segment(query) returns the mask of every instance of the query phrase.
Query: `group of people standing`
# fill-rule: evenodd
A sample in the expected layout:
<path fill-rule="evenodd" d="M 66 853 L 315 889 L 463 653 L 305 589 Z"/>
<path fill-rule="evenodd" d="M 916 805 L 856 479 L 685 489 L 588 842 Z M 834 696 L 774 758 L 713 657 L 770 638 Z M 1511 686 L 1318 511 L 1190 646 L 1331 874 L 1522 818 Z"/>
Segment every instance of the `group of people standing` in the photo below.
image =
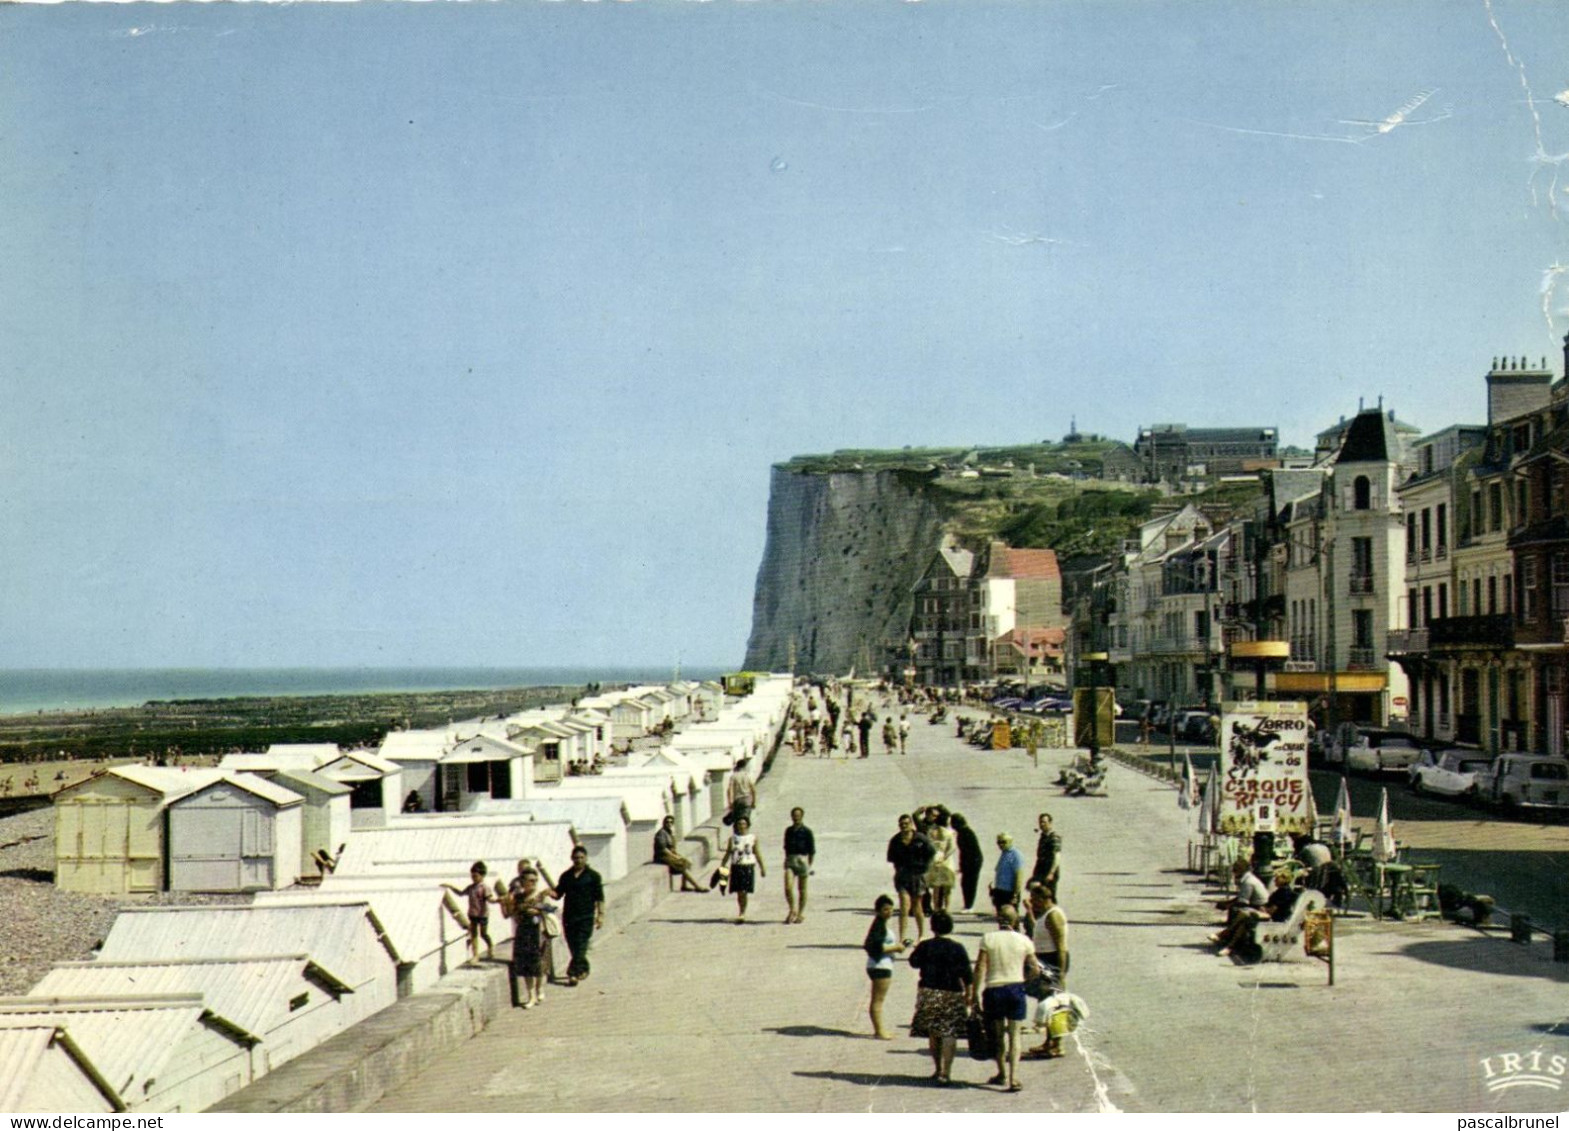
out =
<path fill-rule="evenodd" d="M 1043 999 L 1064 989 L 1069 963 L 1067 917 L 1055 900 L 1062 859 L 1062 840 L 1048 813 L 1039 814 L 1035 864 L 1026 876 L 1023 858 L 1006 832 L 997 834 L 999 852 L 991 892 L 996 929 L 983 934 L 973 963 L 962 945 L 951 938 L 955 923 L 950 905 L 956 881 L 963 877 L 964 910 L 973 906 L 982 861 L 978 839 L 962 815 L 935 804 L 901 816 L 886 850 L 897 898 L 880 895 L 873 906 L 873 921 L 863 942 L 871 986 L 869 1012 L 875 1038 L 891 1039 L 882 1016 L 897 957 L 907 954 L 909 965 L 921 973 L 911 1035 L 928 1039 L 936 1083 L 949 1085 L 957 1040 L 966 1035 L 975 1016 L 992 1039 L 998 1072 L 989 1082 L 1020 1092 L 1017 1070 L 1019 1059 L 1051 1059 L 1063 1055 L 1059 1036 L 1048 1034 L 1039 1047 L 1022 1052 L 1019 1026 L 1028 1016 L 1028 997 Z M 932 937 L 924 937 L 928 913 Z"/>

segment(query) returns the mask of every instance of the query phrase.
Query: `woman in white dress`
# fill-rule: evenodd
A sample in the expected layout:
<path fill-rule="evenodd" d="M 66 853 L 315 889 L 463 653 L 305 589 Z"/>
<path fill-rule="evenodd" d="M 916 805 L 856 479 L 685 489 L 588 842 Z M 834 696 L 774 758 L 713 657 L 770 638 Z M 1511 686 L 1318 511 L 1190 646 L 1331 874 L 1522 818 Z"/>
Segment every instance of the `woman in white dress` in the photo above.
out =
<path fill-rule="evenodd" d="M 949 825 L 949 813 L 944 806 L 936 806 L 930 811 L 930 821 L 925 834 L 935 850 L 935 855 L 928 869 L 926 880 L 931 897 L 932 911 L 946 910 L 950 894 L 957 881 L 955 866 L 957 858 L 957 837 Z"/>
<path fill-rule="evenodd" d="M 740 817 L 735 820 L 732 833 L 720 866 L 729 868 L 729 889 L 736 895 L 738 907 L 737 923 L 744 922 L 750 894 L 755 890 L 756 872 L 766 876 L 766 868 L 758 853 L 755 835 L 751 833 L 749 818 Z"/>

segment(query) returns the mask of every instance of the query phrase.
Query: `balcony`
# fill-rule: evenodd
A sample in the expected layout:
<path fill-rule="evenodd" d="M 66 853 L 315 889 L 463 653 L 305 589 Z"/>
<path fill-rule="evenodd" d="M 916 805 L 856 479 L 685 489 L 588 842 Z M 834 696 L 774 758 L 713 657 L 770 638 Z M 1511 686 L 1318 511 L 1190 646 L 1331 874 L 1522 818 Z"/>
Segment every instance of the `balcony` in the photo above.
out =
<path fill-rule="evenodd" d="M 1349 592 L 1353 595 L 1372 595 L 1375 591 L 1375 580 L 1373 574 L 1352 574 L 1349 579 Z"/>
<path fill-rule="evenodd" d="M 1428 624 L 1430 647 L 1472 647 L 1511 648 L 1514 644 L 1514 631 L 1513 620 L 1508 614 L 1495 615 L 1463 616 L 1436 618 Z"/>
<path fill-rule="evenodd" d="M 1430 642 L 1430 634 L 1427 628 L 1390 631 L 1388 639 L 1388 649 L 1391 654 L 1400 655 L 1422 654 L 1429 650 Z"/>
<path fill-rule="evenodd" d="M 1184 654 L 1201 655 L 1209 651 L 1207 638 L 1186 634 L 1177 634 L 1151 637 L 1147 642 L 1144 652 L 1148 654 Z"/>
<path fill-rule="evenodd" d="M 1369 647 L 1350 647 L 1348 651 L 1348 671 L 1365 671 L 1376 670 L 1378 666 L 1377 661 L 1376 650 Z"/>

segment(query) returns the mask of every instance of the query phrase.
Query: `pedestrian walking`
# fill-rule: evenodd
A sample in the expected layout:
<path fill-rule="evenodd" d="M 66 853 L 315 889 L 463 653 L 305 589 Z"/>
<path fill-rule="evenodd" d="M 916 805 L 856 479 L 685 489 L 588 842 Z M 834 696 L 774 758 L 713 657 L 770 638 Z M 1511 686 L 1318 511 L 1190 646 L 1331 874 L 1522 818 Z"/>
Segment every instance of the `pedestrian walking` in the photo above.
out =
<path fill-rule="evenodd" d="M 1021 854 L 1014 848 L 1011 836 L 1005 832 L 998 834 L 996 839 L 999 855 L 995 868 L 991 894 L 994 906 L 999 911 L 1005 906 L 1017 907 L 1023 875 L 1024 864 Z"/>
<path fill-rule="evenodd" d="M 727 787 L 727 798 L 728 810 L 723 819 L 723 823 L 732 827 L 744 819 L 749 822 L 756 805 L 756 787 L 745 767 L 737 766 L 735 771 L 731 774 Z"/>
<path fill-rule="evenodd" d="M 885 860 L 893 866 L 894 886 L 898 897 L 900 938 L 906 948 L 924 934 L 924 916 L 921 900 L 926 890 L 926 873 L 935 855 L 935 851 L 930 841 L 916 831 L 913 817 L 901 814 L 898 823 L 898 831 L 889 841 Z M 913 939 L 908 933 L 908 919 L 913 912 L 917 932 Z"/>
<path fill-rule="evenodd" d="M 960 884 L 964 912 L 972 911 L 978 888 L 978 881 L 985 861 L 979 839 L 962 814 L 955 813 L 950 816 L 950 826 L 955 836 L 959 862 Z"/>
<path fill-rule="evenodd" d="M 1056 888 L 1059 884 L 1062 843 L 1062 837 L 1053 827 L 1052 814 L 1043 812 L 1038 815 L 1038 838 L 1033 869 L 1030 877 L 1032 882 L 1048 884 Z"/>
<path fill-rule="evenodd" d="M 893 1036 L 886 1031 L 883 1021 L 883 1007 L 892 979 L 894 955 L 904 952 L 905 947 L 893 933 L 890 922 L 895 902 L 885 894 L 879 896 L 874 904 L 874 917 L 863 943 L 867 958 L 866 968 L 870 984 L 869 1018 L 872 1024 L 874 1039 L 891 1040 Z"/>
<path fill-rule="evenodd" d="M 1010 1093 L 1023 1090 L 1017 1078 L 1019 1054 L 1019 1027 L 1027 1014 L 1026 981 L 1039 970 L 1031 940 L 1018 931 L 1018 916 L 1014 906 L 1003 904 L 997 910 L 997 929 L 983 935 L 975 964 L 974 981 L 982 990 L 982 1011 L 985 1022 L 991 1027 L 996 1051 L 997 1074 L 990 1079 L 991 1084 L 1005 1086 Z"/>
<path fill-rule="evenodd" d="M 737 898 L 738 912 L 735 923 L 744 923 L 750 895 L 755 891 L 755 874 L 766 876 L 766 868 L 757 849 L 756 836 L 750 832 L 750 821 L 745 817 L 739 817 L 734 824 L 734 829 L 719 867 L 729 867 L 729 889 Z"/>
<path fill-rule="evenodd" d="M 471 883 L 462 889 L 450 884 L 443 883 L 442 887 L 465 899 L 469 933 L 468 948 L 472 962 L 478 963 L 480 938 L 484 939 L 487 960 L 494 957 L 493 943 L 488 930 L 488 905 L 495 900 L 486 884 L 487 866 L 482 861 L 475 861 L 470 870 Z"/>
<path fill-rule="evenodd" d="M 576 986 L 590 975 L 589 949 L 593 933 L 603 927 L 604 897 L 603 881 L 599 874 L 587 865 L 587 849 L 578 844 L 571 852 L 571 867 L 559 875 L 552 887 L 552 895 L 562 903 L 563 932 L 570 955 L 567 971 L 567 985 Z"/>
<path fill-rule="evenodd" d="M 899 717 L 898 726 L 898 745 L 900 755 L 905 755 L 907 751 L 907 746 L 911 728 L 908 712 L 902 710 Z"/>
<path fill-rule="evenodd" d="M 864 758 L 869 756 L 871 748 L 871 733 L 875 723 L 875 716 L 869 703 L 863 710 L 856 724 L 859 732 L 860 748 L 860 756 Z"/>
<path fill-rule="evenodd" d="M 804 824 L 804 809 L 797 807 L 791 810 L 791 825 L 786 827 L 783 837 L 783 851 L 785 859 L 784 885 L 788 911 L 785 923 L 790 924 L 803 923 L 807 901 L 808 881 L 815 862 L 815 840 L 811 829 Z"/>
<path fill-rule="evenodd" d="M 556 909 L 548 896 L 548 880 L 542 885 L 540 871 L 534 863 L 526 859 L 519 861 L 517 875 L 509 885 L 508 893 L 511 899 L 514 934 L 510 972 L 512 1006 L 530 1009 L 544 1003 L 543 986 L 545 974 L 545 956 L 548 945 L 546 922 Z M 526 1000 L 520 1001 L 519 980 L 526 990 Z"/>
<path fill-rule="evenodd" d="M 936 911 L 931 920 L 933 937 L 919 944 L 909 957 L 909 965 L 920 973 L 915 1012 L 910 1027 L 912 1037 L 927 1037 L 934 1066 L 933 1079 L 943 1085 L 951 1084 L 951 1069 L 958 1038 L 966 1033 L 967 1014 L 975 1001 L 970 959 L 963 946 L 950 938 L 953 927 L 952 917 L 946 911 Z"/>
<path fill-rule="evenodd" d="M 882 731 L 882 735 L 885 748 L 885 754 L 892 756 L 898 747 L 898 733 L 896 720 L 890 715 L 885 719 Z"/>

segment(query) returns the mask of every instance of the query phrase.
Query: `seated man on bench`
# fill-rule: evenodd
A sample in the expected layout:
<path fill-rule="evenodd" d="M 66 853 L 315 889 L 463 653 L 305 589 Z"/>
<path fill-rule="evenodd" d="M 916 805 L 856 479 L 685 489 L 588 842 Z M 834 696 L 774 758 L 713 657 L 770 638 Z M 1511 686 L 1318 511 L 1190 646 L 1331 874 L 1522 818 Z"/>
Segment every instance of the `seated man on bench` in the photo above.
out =
<path fill-rule="evenodd" d="M 1269 917 L 1269 893 L 1261 879 L 1254 873 L 1250 859 L 1239 859 L 1232 865 L 1232 874 L 1237 886 L 1236 896 L 1220 905 L 1228 912 L 1227 922 L 1222 930 L 1210 936 L 1208 941 L 1218 946 L 1221 956 L 1229 956 L 1233 949 L 1243 942 L 1251 943 L 1254 928 L 1258 922 Z"/>

